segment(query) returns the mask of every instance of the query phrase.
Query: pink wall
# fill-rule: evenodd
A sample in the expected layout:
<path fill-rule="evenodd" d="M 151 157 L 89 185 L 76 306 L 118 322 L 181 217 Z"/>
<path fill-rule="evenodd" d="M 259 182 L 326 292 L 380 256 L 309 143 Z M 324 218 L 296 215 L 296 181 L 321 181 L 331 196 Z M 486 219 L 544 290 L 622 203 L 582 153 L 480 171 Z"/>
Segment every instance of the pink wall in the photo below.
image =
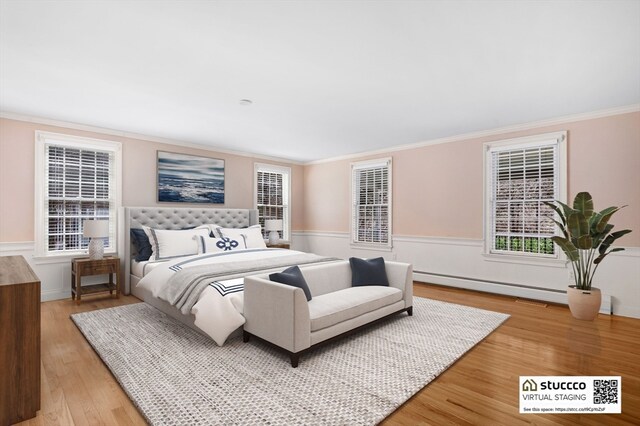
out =
<path fill-rule="evenodd" d="M 640 247 L 640 112 L 631 113 L 555 125 L 485 137 L 392 152 L 374 157 L 393 157 L 393 235 L 447 237 L 483 239 L 483 143 L 491 141 L 563 130 L 568 130 L 568 194 L 570 201 L 577 192 L 588 191 L 592 194 L 599 210 L 612 205 L 630 205 L 615 215 L 612 221 L 618 229 L 630 228 L 634 231 L 618 241 L 620 245 Z M 305 199 L 304 229 L 308 231 L 350 232 L 350 162 L 373 158 L 367 157 L 308 165 L 304 167 Z"/>
<path fill-rule="evenodd" d="M 363 159 L 392 156 L 393 160 L 393 231 L 394 235 L 449 237 L 481 239 L 483 230 L 483 161 L 482 146 L 484 142 L 568 129 L 568 153 L 569 197 L 580 191 L 587 190 L 593 194 L 598 210 L 611 205 L 630 205 L 615 216 L 613 221 L 617 229 L 631 228 L 634 232 L 620 239 L 620 245 L 640 247 L 640 112 L 626 114 L 557 125 L 400 151 L 350 160 L 342 160 L 304 166 L 281 163 L 292 167 L 292 230 L 349 232 L 350 223 L 350 162 Z M 233 208 L 248 208 L 253 206 L 253 164 L 264 160 L 203 150 L 12 120 L 0 119 L 0 242 L 33 241 L 34 157 L 34 131 L 41 130 L 123 142 L 123 206 L 156 205 L 155 159 L 157 149 L 226 159 L 226 206 Z"/>
<path fill-rule="evenodd" d="M 34 241 L 34 165 L 35 131 L 40 130 L 121 142 L 123 149 L 123 188 L 122 201 L 124 206 L 148 206 L 159 205 L 156 201 L 156 150 L 177 152 L 225 159 L 225 206 L 231 208 L 253 208 L 253 175 L 255 162 L 271 163 L 289 166 L 292 171 L 292 204 L 291 208 L 292 230 L 301 230 L 303 223 L 303 166 L 268 161 L 254 158 L 141 140 L 6 119 L 0 119 L 0 242 Z M 184 207 L 188 204 L 174 204 Z"/>

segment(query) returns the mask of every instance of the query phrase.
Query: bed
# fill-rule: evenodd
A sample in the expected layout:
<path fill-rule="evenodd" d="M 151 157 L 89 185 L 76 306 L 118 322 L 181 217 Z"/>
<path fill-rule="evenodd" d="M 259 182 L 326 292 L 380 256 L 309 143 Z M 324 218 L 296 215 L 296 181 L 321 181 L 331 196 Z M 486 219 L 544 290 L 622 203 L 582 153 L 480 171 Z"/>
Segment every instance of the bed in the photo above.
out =
<path fill-rule="evenodd" d="M 243 297 L 243 277 L 259 273 L 280 271 L 287 266 L 309 263 L 320 263 L 337 260 L 291 250 L 265 247 L 259 230 L 257 209 L 210 209 L 143 207 L 123 208 L 121 237 L 125 277 L 124 292 L 135 296 L 199 332 L 211 337 L 218 345 L 222 345 L 229 335 L 245 323 L 242 315 Z M 176 248 L 180 243 L 165 244 L 165 257 L 154 259 L 156 248 L 160 252 L 160 246 L 154 245 L 154 254 L 150 261 L 136 261 L 136 247 L 133 242 L 131 229 L 139 232 L 143 227 L 147 227 L 146 232 L 151 232 L 150 239 L 156 234 L 184 235 L 193 234 L 193 240 L 198 241 L 199 253 L 186 255 Z M 232 240 L 228 238 L 209 238 L 220 227 L 230 234 L 241 235 Z M 227 244 L 236 244 L 233 249 L 222 246 L 207 248 L 210 241 Z M 176 249 L 179 254 L 171 257 L 169 251 Z M 249 248 L 236 248 L 239 241 Z M 179 234 L 166 230 L 183 230 Z M 251 234 L 252 242 L 248 240 Z"/>

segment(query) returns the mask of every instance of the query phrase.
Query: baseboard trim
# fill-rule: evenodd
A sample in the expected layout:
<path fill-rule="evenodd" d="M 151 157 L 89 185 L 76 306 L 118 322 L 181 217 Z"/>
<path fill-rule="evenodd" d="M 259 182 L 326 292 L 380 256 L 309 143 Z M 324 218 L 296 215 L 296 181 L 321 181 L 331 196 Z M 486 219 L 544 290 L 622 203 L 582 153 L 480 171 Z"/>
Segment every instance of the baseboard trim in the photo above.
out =
<path fill-rule="evenodd" d="M 49 291 L 41 292 L 41 302 L 45 302 L 50 301 L 70 298 L 71 295 L 69 291 L 59 290 L 51 290 L 53 291 Z"/>
<path fill-rule="evenodd" d="M 554 289 L 550 289 L 520 284 L 504 282 L 492 280 L 478 279 L 480 278 L 465 277 L 452 275 L 435 273 L 422 271 L 413 271 L 415 273 L 433 276 L 437 276 L 445 278 L 456 279 L 492 284 L 514 287 L 526 289 L 547 291 L 555 293 L 566 294 L 566 291 Z"/>
<path fill-rule="evenodd" d="M 538 288 L 530 286 L 463 277 L 419 271 L 414 271 L 413 277 L 414 281 L 445 286 L 509 296 L 543 301 L 566 305 L 568 304 L 566 291 L 559 290 Z M 610 315 L 612 314 L 611 303 L 611 295 L 603 294 L 602 303 L 600 313 Z M 616 314 L 629 316 L 621 312 Z"/>

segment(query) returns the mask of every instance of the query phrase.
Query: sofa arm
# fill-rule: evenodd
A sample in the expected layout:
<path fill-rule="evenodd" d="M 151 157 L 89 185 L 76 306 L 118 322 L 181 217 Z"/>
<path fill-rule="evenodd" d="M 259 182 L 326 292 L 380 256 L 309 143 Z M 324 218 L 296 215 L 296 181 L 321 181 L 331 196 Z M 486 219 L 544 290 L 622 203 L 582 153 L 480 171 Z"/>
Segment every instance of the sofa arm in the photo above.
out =
<path fill-rule="evenodd" d="M 385 261 L 385 268 L 389 282 L 389 285 L 393 287 L 398 288 L 403 291 L 403 298 L 405 302 L 405 308 L 413 306 L 413 270 L 411 264 L 399 262 Z"/>
<path fill-rule="evenodd" d="M 244 284 L 244 315 L 246 319 L 244 330 L 254 335 L 294 353 L 310 347 L 310 320 L 308 303 L 302 289 L 279 283 L 257 276 L 245 277 Z"/>

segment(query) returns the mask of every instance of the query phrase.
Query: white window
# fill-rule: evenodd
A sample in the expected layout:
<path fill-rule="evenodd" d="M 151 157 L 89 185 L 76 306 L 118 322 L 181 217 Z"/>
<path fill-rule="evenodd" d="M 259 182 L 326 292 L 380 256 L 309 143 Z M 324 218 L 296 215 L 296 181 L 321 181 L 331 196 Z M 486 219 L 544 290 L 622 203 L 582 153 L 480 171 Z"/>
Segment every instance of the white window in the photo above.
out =
<path fill-rule="evenodd" d="M 547 134 L 495 142 L 485 144 L 486 161 L 485 165 L 486 195 L 485 206 L 486 210 L 485 249 L 486 254 L 530 256 L 541 258 L 558 258 L 558 250 L 550 238 L 556 234 L 556 226 L 554 222 L 554 211 L 543 202 L 566 199 L 566 131 Z"/>
<path fill-rule="evenodd" d="M 392 209 L 391 158 L 386 158 L 370 161 L 352 163 L 352 243 L 363 246 L 391 248 L 391 226 L 392 222 L 391 213 Z"/>
<path fill-rule="evenodd" d="M 290 241 L 290 178 L 291 172 L 290 168 L 266 164 L 256 163 L 254 168 L 255 172 L 254 176 L 255 188 L 255 206 L 259 213 L 259 222 L 262 227 L 263 237 L 268 239 L 268 232 L 264 231 L 265 220 L 272 219 L 281 219 L 283 222 L 283 229 L 280 233 L 281 239 L 285 241 Z"/>
<path fill-rule="evenodd" d="M 61 255 L 78 255 L 86 252 L 90 240 L 82 235 L 83 220 L 88 219 L 109 220 L 109 237 L 105 239 L 105 252 L 115 253 L 116 246 L 116 213 L 120 204 L 121 158 L 121 143 L 43 132 L 36 132 L 36 173 L 35 226 L 36 252 L 38 256 Z"/>

